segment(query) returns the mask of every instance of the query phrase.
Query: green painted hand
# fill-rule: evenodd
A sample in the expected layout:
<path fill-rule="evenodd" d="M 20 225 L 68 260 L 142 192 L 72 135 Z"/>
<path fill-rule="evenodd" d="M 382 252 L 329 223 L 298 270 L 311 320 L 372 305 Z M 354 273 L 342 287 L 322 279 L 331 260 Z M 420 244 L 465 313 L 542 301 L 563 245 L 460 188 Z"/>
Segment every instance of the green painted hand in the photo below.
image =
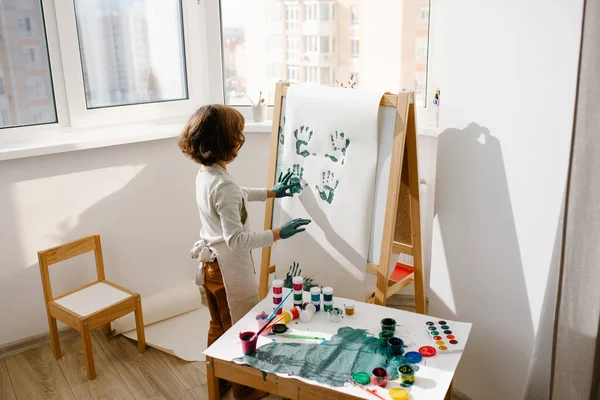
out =
<path fill-rule="evenodd" d="M 325 157 L 330 158 L 332 161 L 337 163 L 341 159 L 342 166 L 344 163 L 347 150 L 350 144 L 350 139 L 345 136 L 344 132 L 340 132 L 336 131 L 335 134 L 330 134 L 331 141 L 333 149 L 332 154 L 326 154 Z"/>
<path fill-rule="evenodd" d="M 289 170 L 284 176 L 282 171 L 279 176 L 278 183 L 271 189 L 275 194 L 275 198 L 290 197 L 295 193 L 299 193 L 301 190 L 300 182 L 290 182 L 293 175 Z"/>
<path fill-rule="evenodd" d="M 286 239 L 291 237 L 297 234 L 297 233 L 304 232 L 306 229 L 301 227 L 307 225 L 313 221 L 307 219 L 298 218 L 285 223 L 281 228 L 279 234 L 282 239 Z"/>
<path fill-rule="evenodd" d="M 322 182 L 323 190 L 320 189 L 318 185 L 315 186 L 322 200 L 326 201 L 327 203 L 332 204 L 334 197 L 335 190 L 339 184 L 339 180 L 335 180 L 335 174 L 329 171 L 327 173 L 323 172 L 322 177 Z M 332 183 L 335 181 L 335 184 Z"/>
<path fill-rule="evenodd" d="M 312 130 L 309 131 L 309 127 L 302 126 L 294 131 L 294 136 L 296 140 L 296 153 L 301 156 L 305 158 L 312 154 L 306 149 L 309 143 L 312 138 L 313 134 Z M 315 156 L 314 152 L 312 155 Z"/>
<path fill-rule="evenodd" d="M 289 181 L 289 184 L 296 184 L 298 185 L 291 190 L 292 194 L 299 194 L 306 185 L 303 179 L 304 168 L 298 164 L 294 164 L 291 170 L 288 167 L 288 173 L 293 174 Z"/>

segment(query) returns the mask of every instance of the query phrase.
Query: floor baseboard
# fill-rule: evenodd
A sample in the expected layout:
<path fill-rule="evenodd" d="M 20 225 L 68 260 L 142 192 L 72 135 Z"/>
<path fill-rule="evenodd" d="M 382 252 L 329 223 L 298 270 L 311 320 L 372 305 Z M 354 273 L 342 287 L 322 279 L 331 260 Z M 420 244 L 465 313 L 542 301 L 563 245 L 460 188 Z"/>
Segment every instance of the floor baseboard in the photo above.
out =
<path fill-rule="evenodd" d="M 49 332 L 43 333 L 13 342 L 8 343 L 0 346 L 0 358 L 2 358 L 15 354 L 50 343 L 50 337 Z M 79 333 L 72 328 L 67 326 L 59 329 L 59 336 L 61 340 Z"/>

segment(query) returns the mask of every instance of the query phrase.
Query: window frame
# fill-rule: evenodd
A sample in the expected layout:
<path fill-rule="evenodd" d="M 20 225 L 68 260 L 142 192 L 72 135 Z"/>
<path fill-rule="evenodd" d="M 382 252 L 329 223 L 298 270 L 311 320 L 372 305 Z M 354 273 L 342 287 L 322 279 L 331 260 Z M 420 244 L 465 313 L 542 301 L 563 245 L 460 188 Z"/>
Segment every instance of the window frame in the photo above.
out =
<path fill-rule="evenodd" d="M 56 1 L 55 4 L 62 63 L 65 75 L 70 77 L 65 83 L 70 122 L 71 127 L 93 127 L 110 120 L 110 124 L 123 124 L 190 115 L 201 104 L 205 103 L 206 97 L 204 91 L 205 84 L 202 79 L 205 69 L 201 60 L 201 52 L 193 44 L 192 38 L 199 38 L 201 43 L 205 36 L 201 29 L 202 12 L 196 0 L 177 0 L 181 3 L 184 54 L 187 83 L 187 98 L 175 100 L 169 100 L 139 104 L 120 105 L 89 109 L 87 106 L 76 18 L 74 1 Z"/>

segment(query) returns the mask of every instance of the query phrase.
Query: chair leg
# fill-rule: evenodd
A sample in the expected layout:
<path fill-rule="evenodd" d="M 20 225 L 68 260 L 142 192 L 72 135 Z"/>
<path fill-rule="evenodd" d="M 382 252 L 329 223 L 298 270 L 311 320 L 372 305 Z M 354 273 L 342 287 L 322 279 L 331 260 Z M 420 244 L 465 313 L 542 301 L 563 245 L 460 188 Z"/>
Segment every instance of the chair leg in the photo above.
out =
<path fill-rule="evenodd" d="M 58 330 L 57 325 L 57 321 L 55 318 L 48 316 L 49 327 L 49 331 L 51 340 L 51 345 L 55 359 L 60 359 L 62 356 L 59 338 Z"/>
<path fill-rule="evenodd" d="M 146 345 L 144 327 L 142 309 L 141 300 L 138 296 L 136 310 L 134 311 L 135 315 L 136 325 L 136 330 L 138 341 L 138 352 L 146 352 Z"/>
<path fill-rule="evenodd" d="M 81 333 L 84 357 L 88 379 L 92 380 L 96 378 L 96 375 L 94 363 L 92 349 L 92 344 L 89 329 L 85 325 Z"/>
<path fill-rule="evenodd" d="M 112 331 L 110 322 L 109 324 L 108 322 L 107 324 L 103 326 L 103 331 L 105 335 L 110 335 Z"/>

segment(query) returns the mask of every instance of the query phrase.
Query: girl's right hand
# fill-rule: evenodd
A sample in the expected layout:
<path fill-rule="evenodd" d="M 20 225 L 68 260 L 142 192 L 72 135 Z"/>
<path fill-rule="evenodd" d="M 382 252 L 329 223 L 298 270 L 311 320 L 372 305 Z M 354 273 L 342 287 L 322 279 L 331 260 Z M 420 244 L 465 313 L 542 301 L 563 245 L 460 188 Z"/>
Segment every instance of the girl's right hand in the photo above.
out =
<path fill-rule="evenodd" d="M 297 218 L 286 223 L 280 228 L 273 230 L 274 238 L 276 240 L 289 238 L 300 232 L 304 232 L 306 229 L 301 227 L 307 225 L 313 221 L 306 219 Z"/>

